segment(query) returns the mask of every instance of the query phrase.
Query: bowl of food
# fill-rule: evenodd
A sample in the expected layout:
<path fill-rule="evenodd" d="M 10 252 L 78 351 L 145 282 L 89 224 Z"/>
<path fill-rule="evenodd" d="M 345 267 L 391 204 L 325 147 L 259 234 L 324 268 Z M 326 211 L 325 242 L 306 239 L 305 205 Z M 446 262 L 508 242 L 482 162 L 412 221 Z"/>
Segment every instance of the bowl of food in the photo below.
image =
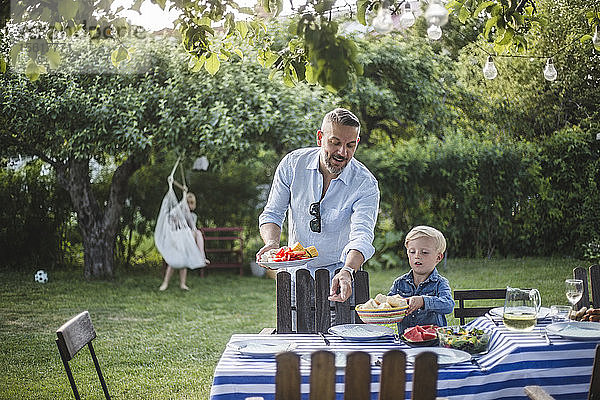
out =
<path fill-rule="evenodd" d="M 407 328 L 400 337 L 405 343 L 412 347 L 421 347 L 425 346 L 427 347 L 438 346 L 439 342 L 437 332 L 438 327 L 435 325 L 418 325 L 413 327 Z"/>
<path fill-rule="evenodd" d="M 373 324 L 392 324 L 402 321 L 406 314 L 406 311 L 408 307 L 406 300 L 398 295 L 388 296 L 379 293 L 376 297 L 371 299 L 365 303 L 357 305 L 355 309 L 360 318 L 364 323 Z"/>
<path fill-rule="evenodd" d="M 439 327 L 437 331 L 440 346 L 464 351 L 471 354 L 485 353 L 488 349 L 489 341 L 489 334 L 482 329 L 458 327 Z"/>

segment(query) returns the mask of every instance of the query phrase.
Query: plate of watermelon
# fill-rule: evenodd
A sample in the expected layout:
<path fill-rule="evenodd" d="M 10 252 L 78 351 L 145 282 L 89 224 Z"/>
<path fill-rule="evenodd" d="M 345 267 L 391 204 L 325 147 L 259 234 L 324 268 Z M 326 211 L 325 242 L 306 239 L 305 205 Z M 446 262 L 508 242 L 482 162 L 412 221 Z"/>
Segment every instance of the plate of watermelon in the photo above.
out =
<path fill-rule="evenodd" d="M 431 346 L 438 346 L 439 342 L 437 335 L 437 326 L 433 325 L 419 325 L 406 329 L 401 336 L 401 339 L 407 344 L 412 347 Z"/>

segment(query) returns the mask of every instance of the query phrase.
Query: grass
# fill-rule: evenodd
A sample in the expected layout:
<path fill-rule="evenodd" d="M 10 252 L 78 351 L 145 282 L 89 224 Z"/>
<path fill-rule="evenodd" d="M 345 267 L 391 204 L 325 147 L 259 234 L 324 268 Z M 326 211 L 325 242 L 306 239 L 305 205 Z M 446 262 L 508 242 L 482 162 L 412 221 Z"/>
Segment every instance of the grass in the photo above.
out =
<path fill-rule="evenodd" d="M 0 271 L 0 399 L 69 399 L 73 396 L 54 342 L 56 328 L 82 310 L 89 310 L 98 335 L 94 344 L 113 399 L 208 399 L 214 369 L 232 333 L 256 333 L 266 326 L 275 327 L 274 281 L 250 276 L 240 277 L 229 271 L 209 273 L 204 279 L 191 272 L 188 277 L 189 293 L 178 290 L 177 276 L 173 277 L 170 288 L 164 292 L 156 291 L 162 279 L 160 268 L 150 269 L 135 269 L 121 274 L 112 282 L 85 282 L 80 271 L 73 269 L 49 271 L 50 283 L 43 285 L 33 282 L 34 270 Z M 572 275 L 572 267 L 586 264 L 572 259 L 545 258 L 478 260 L 450 259 L 445 267 L 440 266 L 440 272 L 449 279 L 453 289 L 519 287 L 534 287 L 540 289 L 543 305 L 566 304 L 563 280 Z M 86 349 L 70 363 L 83 399 L 102 399 L 102 392 Z M 407 270 L 369 271 L 371 294 L 386 293 L 395 277 Z M 457 321 L 450 316 L 449 325 Z"/>

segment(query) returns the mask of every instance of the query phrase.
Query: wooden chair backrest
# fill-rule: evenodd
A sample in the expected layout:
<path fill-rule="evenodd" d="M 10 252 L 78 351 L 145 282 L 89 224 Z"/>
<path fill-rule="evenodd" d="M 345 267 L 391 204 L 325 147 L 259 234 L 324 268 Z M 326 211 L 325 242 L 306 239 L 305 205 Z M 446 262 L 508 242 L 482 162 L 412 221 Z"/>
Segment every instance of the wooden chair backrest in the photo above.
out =
<path fill-rule="evenodd" d="M 600 265 L 596 264 L 589 267 L 590 276 L 590 280 L 592 299 L 592 304 L 594 308 L 600 308 Z"/>
<path fill-rule="evenodd" d="M 79 350 L 89 343 L 97 336 L 88 311 L 84 311 L 71 319 L 60 327 L 56 332 L 58 338 L 57 342 L 59 349 L 66 358 L 70 360 L 74 357 Z"/>
<path fill-rule="evenodd" d="M 344 386 L 344 400 L 371 400 L 371 359 L 368 353 L 357 351 L 348 354 L 345 371 Z M 390 350 L 383 355 L 381 370 L 379 400 L 393 400 L 404 399 L 405 394 L 406 362 L 406 354 L 400 350 Z M 335 388 L 335 355 L 328 351 L 316 351 L 311 356 L 310 391 L 310 400 L 332 400 L 336 399 Z M 301 400 L 300 382 L 301 378 L 299 367 L 300 359 L 298 355 L 292 352 L 286 352 L 276 355 L 277 368 L 276 373 L 276 389 L 275 400 Z M 412 389 L 412 400 L 431 400 L 436 399 L 438 370 L 437 355 L 430 352 L 425 352 L 417 355 L 414 368 Z"/>
<path fill-rule="evenodd" d="M 478 317 L 483 315 L 496 306 L 487 306 L 467 307 L 465 301 L 469 300 L 506 299 L 506 289 L 472 289 L 468 290 L 454 290 L 454 299 L 456 303 L 454 310 L 454 317 L 459 318 L 461 326 L 465 324 L 465 318 Z"/>
<path fill-rule="evenodd" d="M 574 309 L 577 310 L 581 309 L 583 307 L 589 307 L 590 305 L 589 289 L 588 282 L 588 272 L 585 268 L 581 267 L 575 267 L 573 270 L 573 279 L 581 279 L 583 282 L 583 294 L 581 300 L 575 304 Z M 589 270 L 591 271 L 592 266 Z M 597 289 L 600 290 L 600 288 Z"/>
<path fill-rule="evenodd" d="M 332 324 L 330 316 L 331 308 L 328 298 L 330 289 L 330 280 L 329 271 L 325 269 L 317 269 L 314 280 L 307 269 L 301 269 L 296 272 L 296 306 L 291 306 L 291 274 L 286 271 L 277 272 L 276 281 L 277 333 L 292 333 L 292 310 L 296 309 L 296 332 L 303 333 L 327 332 Z M 352 323 L 362 323 L 354 309 L 355 304 L 360 304 L 369 300 L 369 280 L 367 271 L 357 271 L 354 276 L 353 289 L 354 296 L 343 303 L 335 302 L 335 318 L 333 325 Z"/>

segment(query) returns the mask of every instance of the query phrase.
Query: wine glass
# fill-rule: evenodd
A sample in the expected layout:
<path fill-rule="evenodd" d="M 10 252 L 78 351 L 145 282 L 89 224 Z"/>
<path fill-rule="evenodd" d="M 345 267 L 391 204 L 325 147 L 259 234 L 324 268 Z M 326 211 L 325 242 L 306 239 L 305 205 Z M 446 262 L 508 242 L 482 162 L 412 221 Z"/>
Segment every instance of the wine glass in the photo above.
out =
<path fill-rule="evenodd" d="M 575 312 L 574 308 L 575 304 L 581 300 L 583 293 L 583 281 L 579 279 L 568 279 L 565 281 L 566 287 L 566 296 L 572 307 L 572 311 Z M 567 325 L 571 324 L 569 318 Z"/>

